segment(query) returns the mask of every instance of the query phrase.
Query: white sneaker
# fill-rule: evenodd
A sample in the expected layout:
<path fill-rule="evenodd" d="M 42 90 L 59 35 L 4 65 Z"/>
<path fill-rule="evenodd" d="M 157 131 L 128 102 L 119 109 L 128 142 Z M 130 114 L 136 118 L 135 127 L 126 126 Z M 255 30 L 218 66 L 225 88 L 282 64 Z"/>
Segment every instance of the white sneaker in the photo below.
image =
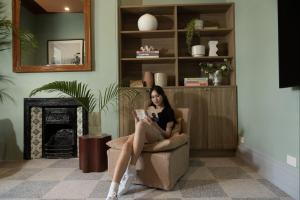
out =
<path fill-rule="evenodd" d="M 117 194 L 115 193 L 111 194 L 113 195 L 107 196 L 106 200 L 118 200 Z"/>
<path fill-rule="evenodd" d="M 120 182 L 118 193 L 119 197 L 121 195 L 123 195 L 127 193 L 131 184 L 135 178 L 136 174 L 136 173 L 135 169 L 133 172 L 129 173 L 124 173 L 124 174 Z"/>

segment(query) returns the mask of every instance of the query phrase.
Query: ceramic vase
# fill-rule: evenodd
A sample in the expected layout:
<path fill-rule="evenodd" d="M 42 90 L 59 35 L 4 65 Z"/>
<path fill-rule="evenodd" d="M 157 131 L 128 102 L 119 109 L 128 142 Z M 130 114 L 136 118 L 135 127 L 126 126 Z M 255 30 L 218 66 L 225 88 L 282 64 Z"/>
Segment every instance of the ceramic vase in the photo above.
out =
<path fill-rule="evenodd" d="M 163 87 L 167 86 L 167 74 L 163 73 L 155 73 L 154 77 L 155 81 L 155 85 L 157 85 Z"/>
<path fill-rule="evenodd" d="M 146 87 L 151 87 L 149 88 L 153 87 L 154 83 L 153 73 L 149 71 L 146 71 L 144 74 L 143 81 L 143 85 Z"/>
<path fill-rule="evenodd" d="M 147 31 L 156 30 L 158 26 L 158 23 L 156 17 L 150 14 L 147 13 L 143 15 L 138 19 L 138 29 L 141 31 Z"/>
<path fill-rule="evenodd" d="M 192 56 L 195 57 L 200 57 L 205 56 L 205 46 L 203 45 L 196 45 L 192 46 Z"/>
<path fill-rule="evenodd" d="M 222 72 L 219 70 L 218 70 L 214 73 L 213 78 L 213 82 L 214 86 L 222 85 Z"/>

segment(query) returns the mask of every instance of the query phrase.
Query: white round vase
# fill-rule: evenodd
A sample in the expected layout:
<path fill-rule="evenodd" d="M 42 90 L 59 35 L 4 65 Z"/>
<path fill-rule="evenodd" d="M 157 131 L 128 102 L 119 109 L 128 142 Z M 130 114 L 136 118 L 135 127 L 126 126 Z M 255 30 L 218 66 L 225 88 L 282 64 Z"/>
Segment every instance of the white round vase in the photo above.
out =
<path fill-rule="evenodd" d="M 156 17 L 150 14 L 147 13 L 143 15 L 139 18 L 137 24 L 138 22 L 138 29 L 141 31 L 147 31 L 156 30 L 158 26 L 158 23 Z"/>

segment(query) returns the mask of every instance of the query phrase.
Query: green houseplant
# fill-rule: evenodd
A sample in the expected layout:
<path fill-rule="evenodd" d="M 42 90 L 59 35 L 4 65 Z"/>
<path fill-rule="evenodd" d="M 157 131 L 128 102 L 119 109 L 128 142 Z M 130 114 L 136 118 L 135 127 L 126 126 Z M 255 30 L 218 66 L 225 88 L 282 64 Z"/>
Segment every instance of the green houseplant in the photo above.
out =
<path fill-rule="evenodd" d="M 11 40 L 11 34 L 14 33 L 20 39 L 22 48 L 31 47 L 37 47 L 37 43 L 34 37 L 31 33 L 24 31 L 17 31 L 14 26 L 10 20 L 6 19 L 5 14 L 5 5 L 3 1 L 1 0 L 0 3 L 0 52 L 4 51 L 10 48 Z M 7 88 L 3 88 L 3 83 L 8 83 L 12 84 L 13 82 L 6 76 L 2 74 L 0 74 L 0 85 L 1 83 L 0 92 L 0 103 L 3 103 L 6 99 L 9 100 L 13 101 L 13 98 L 6 92 Z"/>
<path fill-rule="evenodd" d="M 101 111 L 109 111 L 109 105 L 114 105 L 118 100 L 121 97 L 127 98 L 131 101 L 139 94 L 136 90 L 132 89 L 122 89 L 118 84 L 114 83 L 110 84 L 101 91 L 98 91 L 98 98 L 93 94 L 91 89 L 89 89 L 87 84 L 75 81 L 56 81 L 44 85 L 31 91 L 29 96 L 31 97 L 35 95 L 40 92 L 46 92 L 50 93 L 55 92 L 59 92 L 60 96 L 64 97 L 66 95 L 71 97 L 75 99 L 85 110 L 89 112 L 89 118 L 97 118 L 98 123 L 99 127 L 95 128 L 90 123 L 89 128 L 94 130 L 89 130 L 89 134 L 98 134 L 94 132 L 101 132 Z M 98 112 L 94 112 L 97 105 L 98 102 Z M 96 119 L 88 119 L 94 121 Z"/>
<path fill-rule="evenodd" d="M 199 63 L 200 69 L 201 67 L 201 72 L 205 74 L 209 79 L 209 82 L 214 84 L 215 85 L 221 84 L 223 80 L 221 79 L 228 79 L 231 71 L 232 71 L 232 67 L 230 63 L 227 59 L 224 59 L 224 61 L 219 63 L 203 62 Z"/>
<path fill-rule="evenodd" d="M 185 33 L 186 39 L 186 46 L 187 44 L 188 51 L 191 55 L 192 52 L 191 51 L 193 41 L 196 36 L 199 43 L 200 45 L 200 32 L 198 31 L 196 31 L 195 26 L 195 21 L 198 19 L 193 19 L 189 21 L 185 28 L 186 30 L 186 35 Z"/>

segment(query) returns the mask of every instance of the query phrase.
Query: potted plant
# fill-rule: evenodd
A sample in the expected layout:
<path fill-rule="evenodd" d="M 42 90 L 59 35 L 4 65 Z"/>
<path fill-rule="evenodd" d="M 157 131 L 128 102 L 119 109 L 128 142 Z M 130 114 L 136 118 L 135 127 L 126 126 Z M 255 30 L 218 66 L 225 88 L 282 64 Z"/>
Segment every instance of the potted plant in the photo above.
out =
<path fill-rule="evenodd" d="M 29 96 L 31 97 L 35 95 L 40 92 L 44 91 L 49 93 L 54 92 L 59 92 L 60 94 L 67 95 L 75 99 L 89 114 L 89 134 L 98 135 L 101 131 L 101 111 L 108 111 L 110 104 L 115 104 L 120 97 L 124 97 L 129 99 L 132 102 L 135 97 L 139 94 L 136 90 L 130 88 L 126 89 L 122 89 L 117 83 L 113 83 L 108 86 L 102 91 L 99 90 L 98 95 L 98 99 L 96 98 L 91 89 L 89 89 L 87 84 L 75 81 L 55 81 L 44 85 L 31 91 Z M 94 128 L 95 124 L 94 123 L 90 123 L 90 120 L 94 122 L 99 126 Z M 96 112 L 94 111 L 97 104 L 98 104 L 98 111 Z"/>
<path fill-rule="evenodd" d="M 202 72 L 208 77 L 210 84 L 217 85 L 221 85 L 224 80 L 224 78 L 228 78 L 232 69 L 232 68 L 229 61 L 226 59 L 224 59 L 224 61 L 220 63 L 216 63 L 204 62 L 199 63 L 199 65 L 201 69 Z"/>
<path fill-rule="evenodd" d="M 7 17 L 3 16 L 5 12 L 5 6 L 3 2 L 0 2 L 0 52 L 1 52 L 10 48 L 11 39 L 10 37 L 12 32 L 16 33 L 16 37 L 17 36 L 20 38 L 21 44 L 23 48 L 28 47 L 37 47 L 37 43 L 34 37 L 31 33 L 25 31 L 21 31 L 17 32 L 13 25 L 11 21 L 5 18 Z M 14 101 L 12 97 L 6 92 L 6 88 L 4 88 L 0 87 L 0 103 L 2 103 L 7 99 L 13 101 Z M 0 83 L 8 83 L 12 84 L 13 82 L 6 76 L 2 74 L 0 74 Z"/>
<path fill-rule="evenodd" d="M 198 57 L 206 55 L 205 54 L 205 46 L 200 44 L 200 32 L 196 30 L 200 29 L 198 25 L 195 27 L 196 23 L 198 24 L 198 20 L 200 19 L 193 19 L 187 24 L 186 29 L 186 42 L 189 54 L 190 54 L 194 57 Z M 199 42 L 199 44 L 195 45 L 192 45 L 193 41 L 195 38 L 196 37 Z"/>

